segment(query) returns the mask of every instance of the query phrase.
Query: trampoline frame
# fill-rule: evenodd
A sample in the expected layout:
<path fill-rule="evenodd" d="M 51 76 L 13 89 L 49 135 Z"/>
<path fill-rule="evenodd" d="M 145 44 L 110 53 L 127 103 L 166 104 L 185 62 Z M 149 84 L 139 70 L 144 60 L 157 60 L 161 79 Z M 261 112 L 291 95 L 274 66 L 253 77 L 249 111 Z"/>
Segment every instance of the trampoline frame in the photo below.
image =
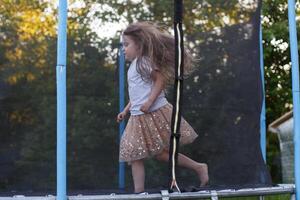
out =
<path fill-rule="evenodd" d="M 290 196 L 290 200 L 295 200 L 295 184 L 282 184 L 273 187 L 253 188 L 234 189 L 214 190 L 206 190 L 195 192 L 173 193 L 169 193 L 167 190 L 163 190 L 159 193 L 142 195 L 130 194 L 117 194 L 113 193 L 108 195 L 80 195 L 82 194 L 72 196 L 68 196 L 68 200 L 146 200 L 158 200 L 181 199 L 205 199 L 209 198 L 212 200 L 218 200 L 218 198 L 231 197 L 240 197 L 259 196 L 261 200 L 266 196 L 270 195 L 289 194 Z M 45 197 L 27 196 L 20 195 L 16 195 L 11 197 L 0 197 L 0 200 L 56 200 L 56 197 L 52 195 L 46 195 Z"/>
<path fill-rule="evenodd" d="M 66 123 L 65 125 L 66 117 L 66 88 L 65 84 L 66 58 L 67 16 L 67 0 L 59 0 L 58 42 L 57 61 L 57 200 L 67 200 L 66 183 Z M 288 19 L 289 23 L 290 45 L 292 69 L 292 84 L 294 123 L 294 143 L 295 147 L 294 149 L 295 157 L 294 155 L 295 163 L 295 185 L 287 187 L 289 192 L 294 199 L 294 195 L 297 200 L 300 200 L 300 143 L 300 110 L 299 77 L 299 68 L 298 49 L 297 36 L 295 12 L 295 0 L 288 0 Z M 269 188 L 265 191 L 260 188 L 253 188 L 248 191 L 246 195 L 257 194 L 266 194 L 268 189 L 272 194 L 272 191 L 279 191 L 283 192 L 286 191 L 286 187 L 273 187 Z M 213 191 L 209 191 L 202 195 L 198 194 L 199 192 L 191 194 L 182 193 L 180 194 L 170 194 L 170 198 L 174 199 L 192 197 L 200 198 L 202 196 L 211 195 Z M 213 193 L 218 195 L 228 195 L 241 194 L 241 192 L 235 191 L 231 192 L 226 190 L 223 194 L 221 191 Z M 160 198 L 162 197 L 155 197 L 152 195 L 147 195 L 142 198 L 136 195 L 130 195 L 131 199 L 143 199 Z M 261 149 L 265 157 L 264 153 L 266 148 L 265 143 L 265 134 L 262 133 L 261 138 Z M 108 199 L 122 199 L 123 195 L 116 195 Z M 86 197 L 68 197 L 71 199 L 83 199 Z M 103 196 L 96 199 L 105 199 L 105 196 Z M 260 45 L 260 51 L 262 56 L 262 46 Z M 262 42 L 262 37 L 260 36 L 260 44 Z M 262 59 L 259 63 L 263 64 Z M 118 185 L 122 187 L 123 183 Z M 260 35 L 261 35 L 261 27 L 260 29 Z M 176 0 L 173 0 L 175 4 Z M 124 169 L 120 169 L 121 172 Z M 116 198 L 118 196 L 121 198 Z M 254 191 L 256 192 L 249 192 Z"/>

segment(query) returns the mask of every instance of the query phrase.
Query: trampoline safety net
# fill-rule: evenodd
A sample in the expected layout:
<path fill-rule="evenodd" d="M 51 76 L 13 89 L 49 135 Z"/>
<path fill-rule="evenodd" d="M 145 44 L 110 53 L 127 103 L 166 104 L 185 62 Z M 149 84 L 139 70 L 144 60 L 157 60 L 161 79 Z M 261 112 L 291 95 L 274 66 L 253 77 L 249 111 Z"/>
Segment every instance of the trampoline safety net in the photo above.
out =
<path fill-rule="evenodd" d="M 260 149 L 260 118 L 263 95 L 260 67 L 259 36 L 261 1 L 256 0 L 250 1 L 208 1 L 185 1 L 184 19 L 183 23 L 185 43 L 195 57 L 196 62 L 193 72 L 184 82 L 182 114 L 195 130 L 199 136 L 193 143 L 180 147 L 179 151 L 194 160 L 208 164 L 210 181 L 206 188 L 226 188 L 263 187 L 272 185 L 271 179 Z M 40 34 L 45 34 L 41 40 L 30 40 L 23 36 L 18 27 L 8 22 L 14 18 L 2 12 L 0 18 L 8 20 L 6 24 L 0 23 L 0 53 L 0 79 L 0 194 L 31 194 L 55 194 L 56 186 L 56 84 L 55 80 L 56 52 L 56 35 L 47 35 L 41 30 Z M 118 74 L 117 50 L 119 43 L 120 32 L 116 32 L 109 38 L 95 40 L 94 35 L 89 33 L 79 38 L 80 33 L 72 29 L 68 36 L 67 93 L 67 181 L 68 193 L 88 193 L 133 192 L 133 185 L 130 166 L 125 165 L 125 190 L 118 189 L 119 145 L 119 136 L 116 116 L 119 111 Z M 152 20 L 168 25 L 172 31 L 173 1 L 142 1 L 135 4 L 146 13 L 125 19 L 126 23 L 138 20 Z M 146 180 L 145 185 L 150 192 L 168 188 L 168 164 L 152 159 L 145 159 Z M 195 173 L 184 168 L 178 167 L 177 180 L 180 187 L 187 190 L 199 187 L 199 181 Z M 120 11 L 118 7 L 102 1 L 112 9 L 110 14 L 123 17 L 126 10 Z M 167 94 L 168 100 L 172 102 L 172 87 L 169 87 Z M 159 10 L 158 4 L 168 4 L 163 11 Z M 70 26 L 77 21 L 71 15 L 69 21 Z M 162 13 L 169 14 L 170 18 L 164 18 Z M 38 36 L 33 34 L 33 38 Z"/>

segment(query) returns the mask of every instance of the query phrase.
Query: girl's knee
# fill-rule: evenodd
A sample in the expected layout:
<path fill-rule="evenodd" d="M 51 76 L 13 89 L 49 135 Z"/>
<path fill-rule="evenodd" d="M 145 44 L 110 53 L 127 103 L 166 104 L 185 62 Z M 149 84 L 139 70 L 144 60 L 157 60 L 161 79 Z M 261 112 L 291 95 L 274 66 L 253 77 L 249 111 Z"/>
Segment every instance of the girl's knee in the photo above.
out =
<path fill-rule="evenodd" d="M 158 160 L 160 160 L 164 161 L 168 160 L 168 155 L 169 155 L 167 151 L 164 151 L 154 157 Z"/>
<path fill-rule="evenodd" d="M 143 164 L 144 160 L 143 162 L 143 159 L 139 159 L 141 160 L 137 160 L 131 161 L 131 163 L 129 164 L 134 165 L 138 165 Z"/>
<path fill-rule="evenodd" d="M 157 154 L 159 155 L 155 155 L 155 159 L 160 160 L 162 160 L 162 156 L 163 158 L 162 154 Z"/>

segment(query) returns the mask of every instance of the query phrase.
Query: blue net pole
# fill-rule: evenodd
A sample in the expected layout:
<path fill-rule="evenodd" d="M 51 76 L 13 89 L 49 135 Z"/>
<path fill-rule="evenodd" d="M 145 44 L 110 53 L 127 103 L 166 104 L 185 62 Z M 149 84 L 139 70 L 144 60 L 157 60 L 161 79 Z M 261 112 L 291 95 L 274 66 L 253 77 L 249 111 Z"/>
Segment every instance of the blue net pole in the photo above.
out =
<path fill-rule="evenodd" d="M 122 112 L 124 108 L 125 104 L 125 96 L 124 92 L 125 88 L 124 80 L 125 74 L 125 58 L 123 50 L 122 39 L 120 39 L 119 56 L 119 108 L 120 112 Z M 120 162 L 119 165 L 119 189 L 124 189 L 125 187 L 125 164 L 124 162 Z M 125 126 L 125 121 L 123 120 L 119 125 L 119 138 L 121 139 Z"/>
<path fill-rule="evenodd" d="M 57 54 L 56 76 L 57 82 L 57 200 L 67 200 L 66 187 L 66 54 L 67 22 L 67 0 L 59 0 L 59 8 L 58 31 Z"/>
<path fill-rule="evenodd" d="M 295 15 L 295 1 L 293 0 L 288 0 L 288 12 L 289 26 L 290 44 L 290 48 L 292 67 L 292 83 L 293 105 L 293 110 L 294 128 L 293 126 L 294 134 L 294 143 L 295 163 L 294 167 L 295 171 L 295 175 L 296 195 L 296 200 L 300 200 L 300 148 L 299 144 L 300 140 L 300 108 L 299 85 L 299 67 L 297 33 Z"/>
<path fill-rule="evenodd" d="M 263 99 L 261 112 L 260 119 L 260 142 L 262 155 L 265 162 L 266 162 L 266 120 L 265 101 L 265 89 L 264 70 L 263 54 L 262 33 L 262 29 L 261 20 L 260 22 L 259 40 L 260 48 L 260 65 L 261 71 L 262 89 L 262 99 Z"/>

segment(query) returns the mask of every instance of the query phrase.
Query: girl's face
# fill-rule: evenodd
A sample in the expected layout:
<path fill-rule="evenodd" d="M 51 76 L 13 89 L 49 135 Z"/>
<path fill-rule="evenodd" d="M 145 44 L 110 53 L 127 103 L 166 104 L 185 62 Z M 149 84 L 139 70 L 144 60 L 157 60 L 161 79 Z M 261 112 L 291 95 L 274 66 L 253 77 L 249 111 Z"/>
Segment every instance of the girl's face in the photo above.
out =
<path fill-rule="evenodd" d="M 139 51 L 137 50 L 139 49 L 135 42 L 132 40 L 130 36 L 128 36 L 124 35 L 123 38 L 123 45 L 125 53 L 125 59 L 129 61 L 133 61 L 138 55 Z"/>

